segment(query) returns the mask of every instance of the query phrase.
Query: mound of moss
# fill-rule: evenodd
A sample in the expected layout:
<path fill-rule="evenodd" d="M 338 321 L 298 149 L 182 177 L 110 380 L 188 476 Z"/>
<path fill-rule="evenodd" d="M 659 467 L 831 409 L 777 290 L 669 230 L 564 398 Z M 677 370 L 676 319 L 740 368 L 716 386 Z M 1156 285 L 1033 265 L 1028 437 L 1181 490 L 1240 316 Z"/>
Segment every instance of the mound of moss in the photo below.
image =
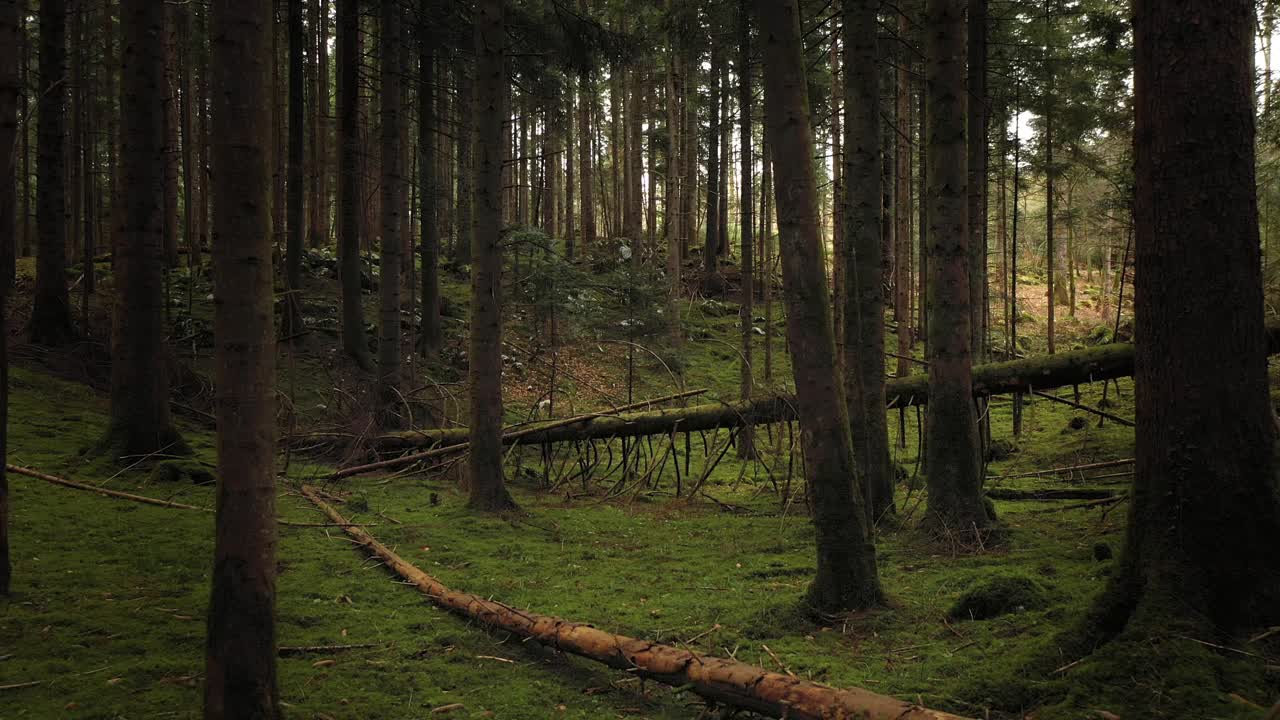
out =
<path fill-rule="evenodd" d="M 207 465 L 199 461 L 181 459 L 183 460 L 165 460 L 155 465 L 151 472 L 150 478 L 153 482 L 172 483 L 187 481 L 197 485 L 215 484 L 216 480 L 214 473 Z"/>
<path fill-rule="evenodd" d="M 1048 605 L 1050 597 L 1048 591 L 1034 579 L 1020 575 L 995 575 L 976 583 L 960 597 L 948 612 L 948 618 L 955 620 L 984 620 L 1019 611 L 1041 609 Z"/>

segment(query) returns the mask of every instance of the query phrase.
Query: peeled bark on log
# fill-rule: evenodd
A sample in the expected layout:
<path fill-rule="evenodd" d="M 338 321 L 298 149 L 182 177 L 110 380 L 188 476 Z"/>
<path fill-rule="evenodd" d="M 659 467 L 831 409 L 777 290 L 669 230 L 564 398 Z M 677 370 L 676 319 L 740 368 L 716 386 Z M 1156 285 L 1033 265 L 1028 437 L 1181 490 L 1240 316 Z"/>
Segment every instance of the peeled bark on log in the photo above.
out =
<path fill-rule="evenodd" d="M 754 424 L 778 423 L 797 419 L 793 396 L 784 395 L 756 399 L 749 402 L 728 402 L 701 404 L 686 408 L 586 417 L 577 422 L 566 424 L 562 421 L 532 425 L 521 431 L 520 441 L 527 445 L 577 440 L 634 437 L 744 426 L 748 416 Z M 972 380 L 974 396 L 983 396 L 1036 391 L 1132 376 L 1134 364 L 1134 345 L 1129 343 L 1114 343 L 1047 356 L 974 366 Z M 462 428 L 391 433 L 376 439 L 377 450 L 387 452 L 423 447 L 459 444 L 467 440 L 467 430 Z M 886 386 L 889 409 L 926 404 L 928 400 L 927 374 L 888 379 Z M 1280 354 L 1280 322 L 1267 326 L 1268 354 Z"/>
<path fill-rule="evenodd" d="M 963 718 L 860 689 L 838 689 L 734 661 L 699 654 L 686 650 L 607 632 L 587 625 L 516 609 L 484 597 L 452 590 L 390 550 L 358 526 L 351 525 L 333 508 L 319 498 L 311 487 L 303 486 L 302 493 L 366 551 L 382 560 L 394 573 L 412 584 L 434 604 L 470 619 L 562 651 L 587 658 L 640 677 L 692 690 L 707 699 L 779 718 L 795 720 L 834 720 L 840 718 L 864 718 L 868 720 L 964 720 Z"/>

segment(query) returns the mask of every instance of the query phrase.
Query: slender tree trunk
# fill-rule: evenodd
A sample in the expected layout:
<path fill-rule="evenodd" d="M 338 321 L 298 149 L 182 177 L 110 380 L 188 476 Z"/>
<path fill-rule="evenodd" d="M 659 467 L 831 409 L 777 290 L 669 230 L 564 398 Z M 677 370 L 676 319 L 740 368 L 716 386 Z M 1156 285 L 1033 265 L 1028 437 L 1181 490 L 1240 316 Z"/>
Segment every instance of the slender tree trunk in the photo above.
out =
<path fill-rule="evenodd" d="M 579 141 L 579 162 L 581 195 L 582 251 L 596 240 L 596 222 L 593 187 L 594 177 L 591 148 L 594 131 L 591 122 L 591 109 L 594 102 L 594 84 L 588 74 L 584 73 L 579 77 L 579 106 L 578 111 Z"/>
<path fill-rule="evenodd" d="M 895 373 L 896 377 L 904 377 L 910 373 L 910 362 L 906 358 L 910 356 L 912 340 L 911 334 L 912 320 L 910 313 L 911 279 L 911 249 L 912 242 L 910 222 L 911 180 L 911 150 L 909 49 L 904 47 L 896 56 L 898 64 L 896 74 L 895 105 L 897 141 L 895 145 L 895 196 L 894 201 L 897 248 L 894 265 L 895 272 L 894 289 L 894 319 L 898 323 L 896 332 L 898 361 Z M 898 37 L 906 39 L 910 34 L 910 24 L 905 13 L 900 11 L 897 15 Z"/>
<path fill-rule="evenodd" d="M 213 167 L 214 218 L 215 342 L 218 436 L 218 480 L 214 562 L 208 629 L 204 718 L 211 720 L 251 718 L 269 720 L 280 717 L 275 659 L 276 653 L 274 622 L 276 559 L 275 476 L 276 424 L 270 197 L 272 129 L 271 78 L 273 21 L 270 3 L 216 0 L 212 9 Z"/>
<path fill-rule="evenodd" d="M 454 263 L 460 267 L 471 265 L 474 229 L 473 202 L 473 150 L 476 121 L 481 119 L 476 115 L 473 80 L 466 61 L 460 57 L 454 68 L 458 85 L 457 115 L 460 121 L 457 125 L 456 150 L 457 168 L 456 213 L 455 217 L 457 236 L 454 246 Z"/>
<path fill-rule="evenodd" d="M 844 331 L 846 374 L 845 380 L 856 465 L 871 523 L 878 522 L 885 514 L 893 512 L 893 482 L 885 407 L 884 302 L 881 272 L 882 182 L 883 157 L 881 151 L 880 84 L 877 39 L 879 0 L 843 0 L 844 71 L 844 149 L 843 257 L 845 290 Z"/>
<path fill-rule="evenodd" d="M 328 217 L 329 199 L 328 190 L 330 103 L 328 55 L 328 0 L 312 0 L 316 38 L 316 82 L 313 118 L 313 172 L 314 176 L 309 245 L 313 248 L 323 247 L 328 241 L 329 234 Z"/>
<path fill-rule="evenodd" d="M 981 495 L 980 446 L 972 389 L 970 270 L 965 126 L 966 122 L 964 0 L 926 0 L 926 122 L 929 142 L 928 161 L 929 244 L 928 259 L 930 273 L 928 342 L 930 406 L 927 427 L 928 509 L 926 524 L 932 531 L 962 536 L 986 529 L 991 524 Z"/>
<path fill-rule="evenodd" d="M 576 184 L 577 180 L 575 160 L 576 148 L 575 142 L 577 133 L 574 104 L 574 95 L 570 85 L 565 90 L 560 100 L 564 103 L 565 141 L 563 146 L 566 170 L 565 187 L 565 201 L 563 218 L 564 226 L 564 239 L 565 257 L 572 262 L 575 255 L 576 237 L 576 214 L 575 205 L 577 188 Z"/>
<path fill-rule="evenodd" d="M 282 308 L 282 337 L 287 341 L 299 341 L 305 331 L 302 315 L 302 256 L 304 245 L 304 189 L 303 184 L 304 166 L 304 79 L 303 59 L 305 51 L 305 35 L 303 25 L 303 0 L 287 0 L 288 52 L 288 79 L 287 202 L 286 292 Z"/>
<path fill-rule="evenodd" d="M 179 261 L 179 168 L 180 154 L 179 127 L 180 123 L 177 36 L 175 6 L 166 2 L 163 32 L 164 66 L 163 84 L 164 92 L 164 123 L 163 127 L 164 149 L 162 158 L 164 173 L 163 238 L 165 263 L 168 268 L 177 268 Z"/>
<path fill-rule="evenodd" d="M 0 257 L 8 259 L 14 256 L 17 223 L 16 180 L 18 173 L 18 118 L 19 100 L 24 94 L 20 69 L 22 52 L 25 46 L 19 0 L 0 0 Z M 7 322 L 8 298 L 12 282 L 7 274 L 0 284 L 0 596 L 9 596 L 12 576 L 8 531 L 9 497 L 5 466 L 7 456 L 8 376 L 8 341 Z"/>
<path fill-rule="evenodd" d="M 1167 630 L 1171 621 L 1195 638 L 1273 624 L 1280 618 L 1280 559 L 1268 539 L 1280 536 L 1280 505 L 1277 501 L 1274 470 L 1275 430 L 1269 405 L 1255 180 L 1255 133 L 1250 38 L 1254 4 L 1245 0 L 1220 1 L 1210 9 L 1193 0 L 1139 1 L 1135 5 L 1135 79 L 1136 237 L 1135 326 L 1140 341 L 1135 349 L 1135 383 L 1146 390 L 1137 394 L 1136 464 L 1127 535 L 1118 576 L 1095 609 L 1103 639 L 1124 630 L 1132 639 Z"/>
<path fill-rule="evenodd" d="M 65 170 L 64 166 L 67 89 L 64 77 L 66 65 L 66 0 L 42 0 L 39 7 L 39 66 L 37 152 L 37 213 L 38 251 L 33 309 L 29 324 L 31 343 L 56 347 L 66 344 L 77 336 L 72 324 L 69 296 L 65 275 L 67 263 L 66 237 Z"/>
<path fill-rule="evenodd" d="M 968 0 L 968 64 L 967 68 L 968 102 L 967 130 L 969 266 L 970 324 L 972 359 L 975 363 L 986 362 L 985 339 L 985 305 L 982 301 L 986 286 L 986 249 L 985 245 L 987 213 L 987 129 L 988 125 L 986 77 L 987 51 L 987 0 Z"/>
<path fill-rule="evenodd" d="M 710 114 L 707 165 L 706 223 L 705 227 L 703 292 L 709 295 L 720 295 L 724 289 L 724 280 L 719 271 L 718 255 L 720 214 L 719 209 L 721 180 L 720 175 L 720 128 L 721 89 L 719 67 L 723 63 L 722 52 L 718 44 L 713 44 L 712 49 L 709 110 Z"/>
<path fill-rule="evenodd" d="M 164 32 L 166 8 L 155 3 L 132 0 L 122 5 L 121 173 L 123 187 L 130 189 L 121 199 L 125 204 L 115 252 L 116 294 L 113 314 L 111 404 L 110 424 L 100 450 L 114 459 L 133 458 L 161 451 L 169 455 L 187 451 L 171 420 L 165 356 L 164 290 L 165 254 L 164 242 L 166 163 L 166 49 L 153 40 Z"/>
<path fill-rule="evenodd" d="M 425 357 L 434 357 L 442 346 L 442 330 L 440 312 L 439 263 L 440 241 L 438 218 L 437 160 L 436 137 L 440 132 L 441 115 L 436 112 L 436 87 L 435 59 L 432 55 L 437 41 L 425 19 L 418 27 L 419 67 L 419 134 L 421 203 L 420 240 L 422 327 L 420 340 Z M 424 19 L 431 0 L 423 0 L 421 10 Z"/>
<path fill-rule="evenodd" d="M 839 383 L 826 274 L 823 265 L 813 161 L 814 149 L 801 40 L 799 11 L 795 0 L 782 0 L 757 4 L 764 51 L 766 128 L 774 154 L 784 288 L 788 309 L 788 342 L 791 352 L 807 479 L 811 490 L 817 549 L 817 573 L 808 593 L 808 603 L 821 610 L 836 611 L 871 606 L 882 600 L 874 549 L 854 465 L 843 386 Z"/>
<path fill-rule="evenodd" d="M 767 131 L 764 136 L 761 155 L 763 164 L 761 190 L 763 197 L 762 224 L 764 240 L 764 251 L 762 255 L 762 299 L 764 306 L 764 362 L 763 377 L 766 383 L 771 383 L 773 379 L 773 350 L 774 340 L 773 303 L 773 274 L 774 240 L 772 210 L 772 154 Z"/>
<path fill-rule="evenodd" d="M 844 223 L 844 211 L 847 198 L 845 189 L 842 109 L 845 102 L 844 93 L 845 89 L 840 80 L 839 33 L 833 32 L 830 37 L 830 45 L 827 52 L 831 76 L 830 86 L 832 111 L 830 115 L 830 144 L 832 160 L 831 195 L 833 212 L 831 216 L 832 242 L 831 278 L 833 299 L 833 318 L 837 352 L 843 367 L 847 370 L 849 361 L 845 354 L 846 350 L 845 336 L 848 330 L 846 320 L 848 289 L 846 282 L 846 255 L 853 252 L 853 247 L 847 247 Z M 858 0 L 842 0 L 847 3 Z M 876 231 L 878 236 L 879 228 L 877 224 Z"/>
<path fill-rule="evenodd" d="M 362 305 L 360 216 L 362 205 L 359 195 L 361 185 L 359 163 L 360 152 L 358 90 L 359 69 L 358 56 L 359 15 L 357 0 L 337 0 L 338 19 L 337 48 L 339 128 L 338 132 L 339 158 L 339 220 L 338 237 L 341 283 L 343 352 L 363 369 L 370 370 L 373 364 L 367 345 Z"/>
<path fill-rule="evenodd" d="M 682 261 L 680 240 L 683 225 L 680 210 L 681 197 L 682 165 L 679 92 L 677 86 L 682 39 L 673 32 L 668 37 L 666 85 L 667 161 L 667 172 L 664 184 L 665 196 L 663 204 L 667 249 L 667 277 L 669 284 L 668 310 L 671 326 L 673 344 L 678 347 L 683 343 L 683 328 L 680 320 L 679 301 L 682 294 Z M 668 13 L 672 13 L 674 0 L 666 0 L 665 6 Z"/>
<path fill-rule="evenodd" d="M 1051 100 L 1045 116 L 1045 135 L 1044 140 L 1046 156 L 1045 172 L 1046 192 L 1046 199 L 1047 287 L 1047 349 L 1049 354 L 1055 354 L 1055 341 L 1056 271 L 1057 260 L 1055 242 L 1055 182 L 1056 170 L 1054 166 L 1054 111 Z M 1049 73 L 1049 97 L 1052 99 L 1054 82 L 1052 69 Z"/>
<path fill-rule="evenodd" d="M 753 390 L 752 340 L 754 335 L 754 284 L 753 231 L 754 219 L 752 142 L 753 138 L 753 123 L 752 112 L 753 96 L 751 62 L 751 9 L 749 0 L 739 0 L 738 12 L 739 32 L 739 51 L 737 62 L 739 108 L 741 189 L 740 193 L 741 301 L 740 313 L 741 347 L 740 400 L 750 401 Z M 738 435 L 738 454 L 741 459 L 754 456 L 754 433 L 749 421 Z"/>
<path fill-rule="evenodd" d="M 379 371 L 378 392 L 381 427 L 399 427 L 401 356 L 400 309 L 401 295 L 403 178 L 401 169 L 402 157 L 401 139 L 402 71 L 400 67 L 401 21 L 398 0 L 381 0 L 380 72 L 381 76 L 380 100 L 381 162 L 381 227 L 379 303 Z"/>
<path fill-rule="evenodd" d="M 469 507 L 483 511 L 506 511 L 516 507 L 504 484 L 502 438 L 503 414 L 501 341 L 502 327 L 501 160 L 503 107 L 505 79 L 504 60 L 506 39 L 503 0 L 478 0 L 475 20 L 477 173 L 468 378 L 471 391 L 470 453 L 468 457 Z"/>

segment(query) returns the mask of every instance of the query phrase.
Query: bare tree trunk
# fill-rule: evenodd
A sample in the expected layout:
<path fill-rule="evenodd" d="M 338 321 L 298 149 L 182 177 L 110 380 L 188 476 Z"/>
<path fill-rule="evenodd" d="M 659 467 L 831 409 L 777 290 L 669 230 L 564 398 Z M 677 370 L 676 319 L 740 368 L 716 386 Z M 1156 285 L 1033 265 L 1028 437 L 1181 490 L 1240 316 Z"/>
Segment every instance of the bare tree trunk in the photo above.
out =
<path fill-rule="evenodd" d="M 274 454 L 276 449 L 275 352 L 272 303 L 273 284 L 270 205 L 272 126 L 271 68 L 273 19 L 270 4 L 219 0 L 212 5 L 211 47 L 213 142 L 214 235 L 219 239 L 214 251 L 215 303 L 215 354 L 218 426 L 218 476 L 215 552 L 208 626 L 204 717 L 208 720 L 251 718 L 269 720 L 280 717 L 276 669 L 275 614 L 276 535 Z"/>
<path fill-rule="evenodd" d="M 66 0 L 43 0 L 39 7 L 39 68 L 37 150 L 37 216 L 38 252 L 33 310 L 29 323 L 31 343 L 55 347 L 66 344 L 77 336 L 72 322 L 65 274 L 67 262 L 66 240 L 65 169 L 64 165 L 67 91 L 64 78 L 66 63 Z"/>
<path fill-rule="evenodd" d="M 382 427 L 399 427 L 401 354 L 400 311 L 402 252 L 402 200 L 403 191 L 401 134 L 402 72 L 400 67 L 401 21 L 398 0 L 381 0 L 380 87 L 381 175 L 381 226 L 379 302 L 378 396 L 380 423 Z M 498 205 L 501 214 L 501 199 L 499 194 Z"/>
<path fill-rule="evenodd" d="M 309 245 L 313 248 L 320 248 L 326 244 L 329 236 L 328 217 L 329 118 L 330 106 L 328 55 L 328 0 L 313 0 L 313 31 L 316 35 L 316 76 L 312 140 L 313 182 L 312 189 L 311 226 L 309 234 Z"/>
<path fill-rule="evenodd" d="M 458 85 L 457 98 L 457 116 L 460 120 L 457 125 L 456 150 L 457 167 L 456 212 L 455 218 L 457 238 L 454 245 L 454 263 L 461 267 L 471 264 L 474 231 L 473 196 L 473 151 L 476 120 L 480 119 L 476 114 L 473 79 L 466 60 L 460 57 L 454 67 Z"/>
<path fill-rule="evenodd" d="M 773 302 L 773 257 L 774 259 L 772 204 L 772 155 L 767 131 L 764 136 L 761 155 L 763 164 L 761 190 L 763 197 L 762 226 L 764 239 L 761 263 L 763 268 L 762 277 L 763 281 L 762 298 L 764 306 L 764 365 L 763 376 L 766 383 L 770 383 L 773 378 L 773 347 L 774 343 Z"/>
<path fill-rule="evenodd" d="M 706 224 L 705 228 L 703 292 L 709 295 L 718 295 L 724 292 L 724 280 L 719 271 L 718 254 L 720 233 L 719 229 L 720 215 L 719 207 L 721 182 L 720 178 L 721 108 L 721 88 L 719 68 L 723 62 L 722 53 L 717 43 L 712 45 L 709 110 L 710 114 L 707 165 Z"/>
<path fill-rule="evenodd" d="M 564 104 L 564 116 L 566 131 L 566 139 L 563 147 L 565 156 L 566 174 L 565 186 L 564 227 L 564 237 L 565 257 L 572 261 L 575 255 L 576 233 L 576 215 L 575 204 L 577 188 L 577 181 L 575 161 L 576 146 L 575 145 L 577 129 L 575 123 L 574 95 L 569 85 L 563 94 L 561 100 Z"/>
<path fill-rule="evenodd" d="M 176 6 L 165 2 L 164 26 L 162 34 L 164 53 L 164 123 L 163 127 L 164 149 L 162 158 L 164 173 L 163 234 L 165 260 L 167 268 L 176 268 L 179 263 L 179 217 L 178 210 L 180 149 L 179 134 L 180 121 L 178 67 L 179 63 L 177 45 Z"/>
<path fill-rule="evenodd" d="M 503 471 L 502 431 L 503 415 L 501 339 L 502 335 L 501 152 L 505 76 L 504 63 L 506 39 L 503 0 L 478 0 L 475 20 L 477 176 L 468 377 L 471 391 L 470 453 L 468 457 L 469 507 L 490 512 L 511 510 L 515 504 L 505 487 Z"/>
<path fill-rule="evenodd" d="M 122 5 L 123 44 L 122 49 L 121 163 L 122 185 L 129 190 L 121 199 L 125 204 L 115 252 L 116 293 L 113 317 L 112 350 L 111 419 L 100 451 L 113 459 L 134 458 L 156 452 L 179 454 L 187 450 L 171 421 L 165 355 L 164 291 L 165 253 L 163 223 L 167 220 L 165 202 L 166 164 L 166 49 L 153 40 L 164 32 L 167 9 L 154 3 L 132 0 Z"/>
<path fill-rule="evenodd" d="M 895 377 L 904 377 L 910 373 L 910 362 L 906 358 L 911 354 L 912 334 L 912 319 L 910 311 L 911 283 L 911 249 L 912 243 L 910 217 L 911 189 L 911 124 L 909 49 L 904 47 L 896 56 L 897 62 L 895 97 L 896 128 L 894 221 L 897 246 L 894 265 L 895 273 L 894 290 L 894 317 L 897 324 L 897 352 L 899 356 L 895 373 Z M 899 37 L 904 39 L 910 36 L 910 24 L 905 13 L 900 10 L 897 14 L 897 28 Z"/>
<path fill-rule="evenodd" d="M 838 378 L 830 304 L 820 242 L 817 190 L 813 167 L 814 147 L 801 42 L 799 13 L 795 0 L 757 4 L 764 51 L 766 127 L 774 155 L 785 295 L 788 306 L 788 342 L 792 354 L 806 473 L 813 499 L 813 520 L 816 528 L 817 574 L 808 592 L 808 603 L 821 610 L 836 611 L 867 607 L 882 600 L 875 560 L 875 552 L 855 470 L 843 387 Z"/>
<path fill-rule="evenodd" d="M 926 0 L 926 123 L 928 130 L 928 173 L 929 233 L 928 260 L 930 273 L 928 342 L 930 407 L 927 428 L 928 508 L 925 525 L 937 533 L 970 534 L 983 530 L 991 524 L 981 495 L 980 446 L 972 389 L 971 326 L 968 241 L 969 237 L 965 126 L 966 122 L 964 0 Z"/>
<path fill-rule="evenodd" d="M 1138 271 L 1135 282 L 1135 381 L 1144 391 L 1137 394 L 1136 464 L 1128 528 L 1119 575 L 1094 609 L 1102 637 L 1081 638 L 1082 653 L 1122 631 L 1136 638 L 1166 629 L 1171 619 L 1195 636 L 1225 634 L 1280 621 L 1280 557 L 1264 538 L 1280 537 L 1280 513 L 1274 474 L 1276 433 L 1269 401 L 1263 329 L 1263 299 L 1255 177 L 1255 128 L 1250 38 L 1254 5 L 1246 0 L 1226 0 L 1209 7 L 1189 0 L 1139 1 L 1135 4 L 1135 243 Z"/>
<path fill-rule="evenodd" d="M 360 216 L 361 212 L 359 167 L 360 143 L 358 123 L 358 84 L 359 72 L 358 51 L 359 17 L 357 0 L 337 0 L 338 20 L 337 43 L 338 94 L 339 126 L 338 130 L 339 160 L 339 218 L 338 239 L 341 283 L 343 352 L 363 369 L 370 370 L 373 365 L 367 345 L 362 305 Z"/>
<path fill-rule="evenodd" d="M 282 307 L 282 337 L 287 341 L 300 341 L 305 331 L 302 313 L 302 262 L 304 223 L 304 190 L 303 183 L 304 167 L 304 79 L 303 59 L 305 51 L 305 35 L 303 25 L 303 0 L 287 0 L 288 97 L 287 184 L 287 235 L 285 284 L 286 294 Z"/>
<path fill-rule="evenodd" d="M 882 187 L 883 157 L 881 152 L 880 75 L 876 31 L 879 0 L 843 0 L 845 135 L 843 162 L 844 191 L 842 256 L 837 260 L 844 265 L 845 382 L 856 465 L 871 523 L 894 511 L 893 482 L 885 407 L 884 302 L 881 272 L 882 256 Z"/>
<path fill-rule="evenodd" d="M 977 363 L 986 362 L 985 337 L 985 305 L 982 301 L 986 285 L 986 265 L 987 145 L 987 131 L 988 127 L 986 66 L 987 62 L 987 0 L 968 0 L 968 46 L 967 82 L 968 86 L 967 130 L 969 266 L 970 326 L 972 360 Z"/>
<path fill-rule="evenodd" d="M 436 39 L 425 19 L 418 27 L 419 67 L 418 99 L 419 103 L 419 135 L 421 202 L 420 243 L 422 326 L 420 341 L 425 357 L 432 357 L 438 353 L 442 344 L 442 330 L 440 314 L 439 262 L 440 238 L 438 219 L 438 184 L 436 141 L 442 116 L 436 109 L 436 60 L 432 53 L 435 48 Z M 424 19 L 431 0 L 423 0 L 421 9 Z"/>
<path fill-rule="evenodd" d="M 749 0 L 738 0 L 739 50 L 737 61 L 739 107 L 741 192 L 740 197 L 741 296 L 740 319 L 741 343 L 740 398 L 744 402 L 750 400 L 753 392 L 752 340 L 754 335 L 754 286 L 753 229 L 754 221 L 752 136 L 753 132 L 752 104 L 753 100 L 751 61 L 751 10 Z M 749 419 L 738 437 L 738 454 L 740 458 L 754 457 L 754 433 Z"/>
<path fill-rule="evenodd" d="M 581 188 L 582 251 L 595 241 L 597 232 L 593 188 L 594 176 L 591 147 L 594 132 L 591 122 L 591 111 L 594 101 L 594 84 L 588 74 L 584 73 L 579 77 L 579 106 L 578 110 L 579 142 L 579 165 Z"/>
<path fill-rule="evenodd" d="M 21 72 L 21 55 L 25 47 L 19 0 L 0 0 L 0 258 L 14 257 L 17 222 L 16 180 L 18 173 L 18 120 L 19 98 L 24 95 Z M 7 459 L 8 381 L 8 342 L 7 321 L 8 299 L 12 282 L 7 274 L 0 282 L 0 340 L 0 596 L 9 596 L 12 576 L 8 531 L 9 495 L 5 467 Z"/>
<path fill-rule="evenodd" d="M 837 353 L 843 366 L 847 368 L 845 336 L 847 331 L 846 314 L 847 306 L 846 253 L 853 253 L 852 247 L 847 247 L 844 224 L 844 211 L 847 200 L 844 177 L 842 111 L 844 103 L 844 88 L 840 81 L 840 56 L 838 38 L 840 33 L 832 32 L 830 38 L 830 46 L 827 51 L 831 77 L 830 87 L 832 110 L 830 114 L 830 143 L 832 159 L 831 195 L 833 212 L 831 217 L 832 237 L 831 247 L 833 260 L 831 264 L 833 303 L 833 318 Z M 844 0 L 849 3 L 858 0 Z"/>

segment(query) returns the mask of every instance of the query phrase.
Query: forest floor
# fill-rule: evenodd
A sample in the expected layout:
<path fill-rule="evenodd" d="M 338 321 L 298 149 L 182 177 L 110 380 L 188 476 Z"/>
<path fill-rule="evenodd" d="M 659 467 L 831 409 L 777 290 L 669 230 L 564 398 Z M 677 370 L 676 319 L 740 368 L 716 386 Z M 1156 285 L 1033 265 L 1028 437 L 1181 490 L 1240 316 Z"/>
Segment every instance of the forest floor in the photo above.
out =
<path fill-rule="evenodd" d="M 878 557 L 889 606 L 829 624 L 813 623 L 797 605 L 814 569 L 813 530 L 807 517 L 797 463 L 782 446 L 787 427 L 775 426 L 777 444 L 760 428 L 763 462 L 741 461 L 730 451 L 696 497 L 676 497 L 671 467 L 637 490 L 610 495 L 617 478 L 547 484 L 538 447 L 514 451 L 507 474 L 523 513 L 501 518 L 470 513 L 452 474 L 372 475 L 329 484 L 344 515 L 447 585 L 526 609 L 741 660 L 837 686 L 857 686 L 977 718 L 1260 718 L 1280 692 L 1280 648 L 1273 637 L 1219 652 L 1217 638 L 1152 637 L 1143 655 L 1118 674 L 1106 659 L 1064 657 L 1051 674 L 1029 673 L 1077 623 L 1114 570 L 1126 522 L 1124 500 L 994 500 L 1008 537 L 1000 546 L 966 550 L 927 540 L 913 528 L 921 513 L 916 412 L 890 415 L 903 523 L 879 528 Z M 115 500 L 10 474 L 15 594 L 0 604 L 0 718 L 196 718 L 200 713 L 213 515 Z M 297 484 L 320 479 L 353 451 L 334 448 L 326 455 L 281 454 L 280 519 L 278 549 L 278 643 L 283 646 L 360 645 L 342 652 L 288 654 L 279 661 L 281 694 L 287 717 L 344 720 L 348 718 L 693 718 L 706 707 L 695 697 L 520 642 L 438 610 L 358 550 L 299 494 Z M 102 487 L 211 508 L 213 488 L 190 480 L 214 469 L 214 435 L 208 419 L 208 287 L 199 283 L 174 309 L 174 335 L 192 348 L 179 380 L 179 424 L 195 455 L 176 466 L 152 458 L 128 471 L 82 455 L 107 427 L 101 351 L 53 355 L 18 344 L 10 411 L 10 462 Z M 987 487 L 1005 490 L 1127 490 L 1129 467 L 1006 479 L 1010 475 L 1132 457 L 1133 430 L 1040 398 L 1026 403 L 1021 436 L 1011 434 L 1011 401 L 998 397 L 989 410 L 995 451 Z M 697 402 L 737 398 L 737 314 L 718 302 L 689 302 L 684 309 L 685 347 L 635 358 L 634 399 L 670 394 L 683 387 L 709 389 Z M 336 359 L 333 335 L 319 328 L 303 349 L 281 352 L 279 382 L 285 428 L 368 430 L 358 391 L 358 375 Z M 578 413 L 627 401 L 627 348 L 584 330 L 567 342 L 556 359 L 559 409 L 571 397 Z M 507 365 L 508 423 L 528 419 L 547 387 L 546 351 L 521 359 L 514 348 L 538 345 L 533 325 L 518 307 L 507 324 L 513 355 Z M 450 275 L 445 288 L 451 310 L 444 367 L 420 368 L 426 395 L 456 396 L 467 283 Z M 973 619 L 957 603 L 969 590 L 994 588 L 1006 607 L 989 619 Z M 321 272 L 308 280 L 308 309 L 331 316 L 337 293 Z M 1109 412 L 1132 418 L 1133 383 L 1124 379 L 1107 391 Z M 1071 325 L 1061 348 L 1086 342 L 1094 326 L 1086 317 Z M 779 332 L 774 357 L 779 388 L 789 376 Z M 710 465 L 695 434 L 690 462 L 696 475 Z M 1081 386 L 1080 402 L 1098 406 L 1103 386 Z M 457 407 L 435 400 L 422 405 L 458 418 Z M 1028 319 L 1026 334 L 1044 336 L 1042 323 Z M 15 326 L 27 311 L 19 299 Z"/>

